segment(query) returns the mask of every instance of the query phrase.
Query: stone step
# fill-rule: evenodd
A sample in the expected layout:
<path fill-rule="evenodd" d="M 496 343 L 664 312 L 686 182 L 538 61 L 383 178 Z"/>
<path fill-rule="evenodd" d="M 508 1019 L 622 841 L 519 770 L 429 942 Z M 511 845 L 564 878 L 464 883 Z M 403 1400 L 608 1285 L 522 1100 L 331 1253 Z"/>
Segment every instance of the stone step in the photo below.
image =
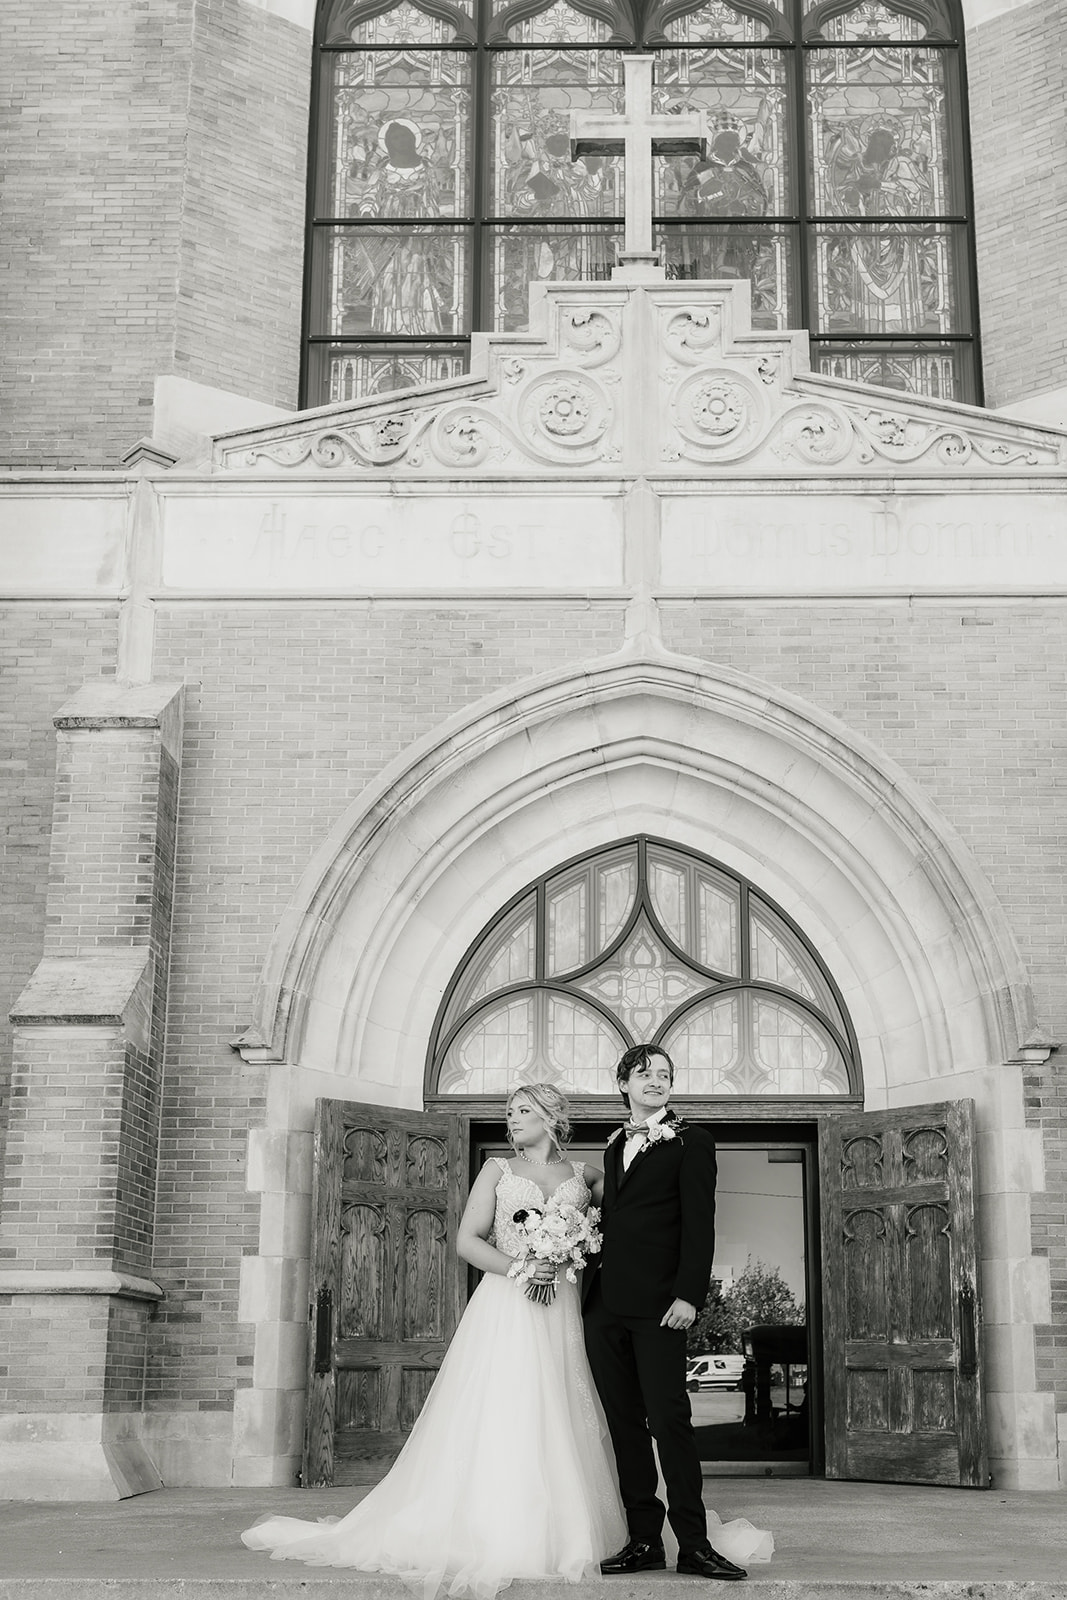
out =
<path fill-rule="evenodd" d="M 74 1578 L 0 1578 L 0 1600 L 335 1600 L 411 1600 L 412 1591 L 393 1577 L 309 1570 L 291 1576 L 251 1578 L 111 1578 L 88 1580 Z M 909 1581 L 751 1577 L 743 1584 L 731 1586 L 729 1592 L 747 1600 L 1066 1600 L 1066 1579 L 1031 1582 L 1012 1579 Z M 503 1592 L 509 1600 L 609 1600 L 693 1600 L 701 1593 L 722 1597 L 723 1585 L 701 1588 L 704 1581 L 669 1572 L 648 1574 L 629 1580 L 590 1580 L 571 1587 L 557 1582 L 515 1582 Z"/>
<path fill-rule="evenodd" d="M 741 1515 L 774 1533 L 777 1548 L 770 1565 L 753 1566 L 746 1583 L 728 1586 L 735 1600 L 1067 1600 L 1067 1494 L 1060 1492 L 970 1491 L 801 1480 L 723 1479 L 706 1484 L 705 1500 L 725 1520 Z M 165 1490 L 110 1504 L 0 1503 L 0 1600 L 411 1600 L 412 1591 L 392 1577 L 273 1561 L 244 1549 L 239 1533 L 268 1513 L 316 1519 L 344 1515 L 365 1490 L 224 1489 Z M 504 1594 L 511 1600 L 675 1600 L 708 1593 L 721 1600 L 725 1587 L 669 1571 L 630 1578 L 590 1579 L 571 1589 L 558 1582 L 515 1582 Z"/>

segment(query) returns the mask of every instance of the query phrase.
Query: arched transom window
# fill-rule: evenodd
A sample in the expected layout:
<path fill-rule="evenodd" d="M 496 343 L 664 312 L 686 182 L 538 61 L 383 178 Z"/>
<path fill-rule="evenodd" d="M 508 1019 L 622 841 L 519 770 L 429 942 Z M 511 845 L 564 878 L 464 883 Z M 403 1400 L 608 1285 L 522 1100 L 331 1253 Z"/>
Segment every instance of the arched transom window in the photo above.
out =
<path fill-rule="evenodd" d="M 305 400 L 312 405 L 370 396 L 461 374 L 468 366 L 471 331 L 524 329 L 531 280 L 606 278 L 622 238 L 622 157 L 570 158 L 570 112 L 623 110 L 622 54 L 633 49 L 654 51 L 657 112 L 704 111 L 710 128 L 707 155 L 661 156 L 656 161 L 654 233 L 670 277 L 750 280 L 755 324 L 764 329 L 808 328 L 816 370 L 925 395 L 978 401 L 969 170 L 959 0 L 404 0 L 327 0 L 318 18 L 306 316 Z"/>
<path fill-rule="evenodd" d="M 676 1093 L 704 1096 L 850 1096 L 860 1088 L 854 1034 L 840 997 L 822 962 L 792 922 L 755 888 L 710 860 L 665 842 L 640 836 L 570 862 L 526 889 L 485 929 L 465 956 L 442 1004 L 431 1042 L 427 1090 L 432 1094 L 498 1096 L 524 1081 L 550 1081 L 575 1094 L 615 1094 L 614 1068 L 622 1051 L 638 1041 L 663 1044 L 677 1064 Z"/>

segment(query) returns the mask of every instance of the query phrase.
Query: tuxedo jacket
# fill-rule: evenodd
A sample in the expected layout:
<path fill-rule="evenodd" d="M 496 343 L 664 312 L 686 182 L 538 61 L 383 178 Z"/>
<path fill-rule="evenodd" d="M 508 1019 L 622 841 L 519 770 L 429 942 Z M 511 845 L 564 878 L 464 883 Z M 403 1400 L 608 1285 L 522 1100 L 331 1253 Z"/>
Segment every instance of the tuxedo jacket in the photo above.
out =
<path fill-rule="evenodd" d="M 682 1124 L 673 1139 L 644 1144 L 627 1171 L 623 1169 L 624 1134 L 613 1139 L 606 1149 L 599 1281 L 605 1309 L 618 1316 L 660 1318 L 677 1297 L 700 1309 L 707 1296 L 713 1259 L 716 1164 L 714 1140 L 704 1128 Z"/>

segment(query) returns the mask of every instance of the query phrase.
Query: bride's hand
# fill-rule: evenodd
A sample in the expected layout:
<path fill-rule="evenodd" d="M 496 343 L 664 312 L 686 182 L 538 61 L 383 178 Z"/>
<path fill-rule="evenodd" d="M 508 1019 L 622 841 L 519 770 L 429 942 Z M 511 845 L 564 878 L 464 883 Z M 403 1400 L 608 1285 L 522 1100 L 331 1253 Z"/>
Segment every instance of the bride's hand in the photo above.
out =
<path fill-rule="evenodd" d="M 556 1278 L 556 1269 L 551 1263 L 544 1261 L 538 1262 L 533 1274 L 533 1281 L 550 1281 Z"/>

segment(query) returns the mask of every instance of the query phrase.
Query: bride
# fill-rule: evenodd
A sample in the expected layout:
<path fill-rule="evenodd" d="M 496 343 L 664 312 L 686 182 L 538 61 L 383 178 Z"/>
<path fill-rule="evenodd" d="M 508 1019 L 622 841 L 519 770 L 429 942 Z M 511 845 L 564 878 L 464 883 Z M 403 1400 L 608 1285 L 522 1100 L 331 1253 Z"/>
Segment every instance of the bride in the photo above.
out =
<path fill-rule="evenodd" d="M 385 1572 L 422 1584 L 426 1600 L 441 1590 L 488 1600 L 514 1579 L 563 1578 L 573 1582 L 598 1572 L 598 1563 L 626 1539 L 626 1529 L 603 1411 L 593 1386 L 584 1346 L 578 1288 L 560 1272 L 556 1296 L 547 1304 L 535 1303 L 509 1271 L 526 1250 L 514 1213 L 533 1206 L 547 1213 L 565 1203 L 587 1210 L 601 1172 L 563 1159 L 570 1132 L 567 1101 L 552 1085 L 534 1084 L 512 1093 L 506 1105 L 508 1134 L 515 1156 L 488 1160 L 471 1190 L 458 1233 L 458 1254 L 483 1272 L 408 1440 L 387 1476 L 341 1520 L 306 1521 L 271 1516 L 241 1535 L 248 1548 L 307 1563 Z M 555 1269 L 542 1263 L 534 1276 L 551 1280 Z"/>

